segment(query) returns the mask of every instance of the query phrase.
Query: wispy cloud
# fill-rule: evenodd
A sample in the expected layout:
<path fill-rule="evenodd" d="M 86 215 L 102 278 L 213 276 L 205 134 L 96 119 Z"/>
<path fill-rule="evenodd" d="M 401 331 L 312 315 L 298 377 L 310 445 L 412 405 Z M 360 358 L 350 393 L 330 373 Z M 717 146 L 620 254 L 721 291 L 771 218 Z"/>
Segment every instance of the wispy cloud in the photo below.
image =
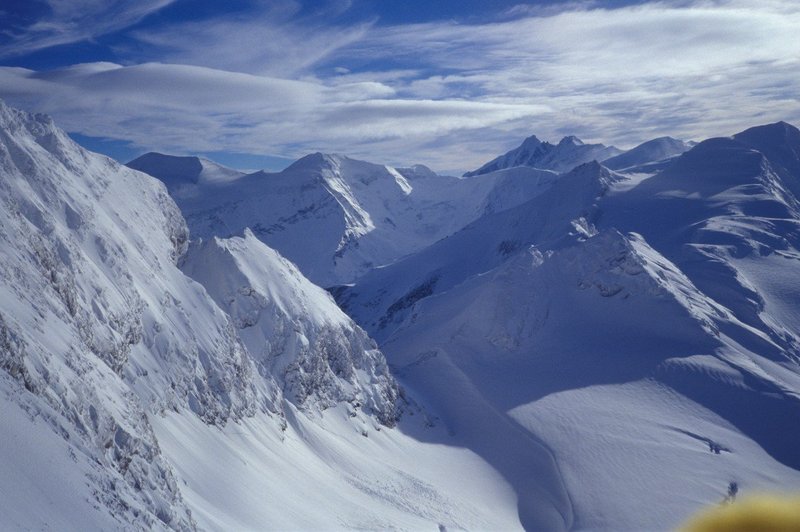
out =
<path fill-rule="evenodd" d="M 324 3 L 315 11 L 301 14 L 299 4 L 289 0 L 277 0 L 258 4 L 250 10 L 200 21 L 183 22 L 163 27 L 138 30 L 132 36 L 146 46 L 144 54 L 150 59 L 168 63 L 196 65 L 250 73 L 289 77 L 304 74 L 311 67 L 340 49 L 365 38 L 374 22 L 368 21 L 346 25 L 333 23 L 337 16 L 348 9 L 350 2 L 337 1 Z"/>
<path fill-rule="evenodd" d="M 376 161 L 405 163 L 422 162 L 439 169 L 468 169 L 517 144 L 530 133 L 553 140 L 565 134 L 627 146 L 664 134 L 696 139 L 734 132 L 754 124 L 778 120 L 800 121 L 800 38 L 800 6 L 793 0 L 681 0 L 612 8 L 600 1 L 562 4 L 544 11 L 519 7 L 485 23 L 444 22 L 382 26 L 373 20 L 356 23 L 330 22 L 331 13 L 300 13 L 298 3 L 280 2 L 247 14 L 138 31 L 135 35 L 156 62 L 126 67 L 93 64 L 44 73 L 7 69 L 0 71 L 0 96 L 52 113 L 69 128 L 82 133 L 130 140 L 143 147 L 187 152 L 225 150 L 295 157 L 310 150 L 341 151 Z"/>
<path fill-rule="evenodd" d="M 295 156 L 308 151 L 318 150 L 346 152 L 359 156 L 405 162 L 410 155 L 386 150 L 385 146 L 409 145 L 464 129 L 492 126 L 522 118 L 530 118 L 548 110 L 540 105 L 440 100 L 412 100 L 393 98 L 394 90 L 378 82 L 353 82 L 327 85 L 314 81 L 300 81 L 230 72 L 200 67 L 152 63 L 127 67 L 106 63 L 96 63 L 48 72 L 37 72 L 16 68 L 0 68 L 0 85 L 3 95 L 13 103 L 53 114 L 66 129 L 88 135 L 125 139 L 145 148 L 189 152 L 226 150 L 284 156 Z"/>
<path fill-rule="evenodd" d="M 480 25 L 466 25 L 450 22 L 394 27 L 365 39 L 344 51 L 352 63 L 375 61 L 376 56 L 389 56 L 398 66 L 411 65 L 422 71 L 434 71 L 433 75 L 402 80 L 391 86 L 407 97 L 451 97 L 455 95 L 506 103 L 543 102 L 555 110 L 550 123 L 531 125 L 547 135 L 566 129 L 590 136 L 628 144 L 658 132 L 696 136 L 718 133 L 766 119 L 798 119 L 800 106 L 795 95 L 800 94 L 800 79 L 794 74 L 800 66 L 800 39 L 795 38 L 800 22 L 800 5 L 790 1 L 753 2 L 707 2 L 655 3 L 616 9 L 591 7 Z"/>
<path fill-rule="evenodd" d="M 0 47 L 0 58 L 13 57 L 56 46 L 88 40 L 132 26 L 148 15 L 158 11 L 176 0 L 45 0 L 46 14 L 28 26 L 5 29 L 6 43 Z"/>

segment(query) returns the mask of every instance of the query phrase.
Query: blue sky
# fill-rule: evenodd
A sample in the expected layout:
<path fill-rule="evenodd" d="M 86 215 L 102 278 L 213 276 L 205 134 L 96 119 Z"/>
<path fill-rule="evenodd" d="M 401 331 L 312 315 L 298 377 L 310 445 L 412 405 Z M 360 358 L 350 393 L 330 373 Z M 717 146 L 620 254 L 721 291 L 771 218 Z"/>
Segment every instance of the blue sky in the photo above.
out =
<path fill-rule="evenodd" d="M 649 2 L 620 0 L 519 2 L 515 1 L 257 0 L 6 0 L 0 7 L 0 97 L 13 105 L 50 114 L 82 144 L 124 161 L 150 150 L 179 154 L 203 154 L 233 167 L 277 169 L 310 151 L 338 152 L 386 164 L 424 163 L 439 171 L 459 173 L 517 145 L 530 134 L 554 141 L 566 134 L 625 147 L 664 134 L 690 139 L 729 134 L 753 125 L 780 120 L 800 123 L 800 38 L 800 3 L 793 0 L 668 0 Z"/>

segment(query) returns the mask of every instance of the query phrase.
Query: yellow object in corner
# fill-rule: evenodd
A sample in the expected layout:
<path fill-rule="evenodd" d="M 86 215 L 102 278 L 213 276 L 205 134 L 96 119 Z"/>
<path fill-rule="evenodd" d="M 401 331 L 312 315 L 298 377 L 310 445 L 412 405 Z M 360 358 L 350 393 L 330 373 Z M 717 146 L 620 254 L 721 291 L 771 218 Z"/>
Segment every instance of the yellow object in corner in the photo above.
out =
<path fill-rule="evenodd" d="M 745 498 L 709 509 L 704 510 L 693 516 L 681 529 L 690 532 L 800 532 L 800 497 L 796 496 L 792 497 L 771 495 L 759 495 Z"/>

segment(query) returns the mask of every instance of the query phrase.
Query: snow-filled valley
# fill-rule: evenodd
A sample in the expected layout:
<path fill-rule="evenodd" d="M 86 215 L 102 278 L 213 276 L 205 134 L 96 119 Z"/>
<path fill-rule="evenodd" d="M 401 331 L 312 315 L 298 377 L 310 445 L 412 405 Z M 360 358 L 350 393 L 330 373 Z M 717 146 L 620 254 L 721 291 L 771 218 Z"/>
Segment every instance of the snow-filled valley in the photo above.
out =
<path fill-rule="evenodd" d="M 125 166 L 81 148 L 49 119 L 0 104 L 0 528 L 12 530 L 272 530 L 276 529 L 531 530 L 665 530 L 677 527 L 695 511 L 750 492 L 800 490 L 800 131 L 783 121 L 695 144 L 661 136 L 627 151 L 566 137 L 554 145 L 529 136 L 520 146 L 462 177 L 442 176 L 421 165 L 397 168 L 333 154 L 308 154 L 280 172 L 239 172 L 203 158 L 148 153 Z"/>

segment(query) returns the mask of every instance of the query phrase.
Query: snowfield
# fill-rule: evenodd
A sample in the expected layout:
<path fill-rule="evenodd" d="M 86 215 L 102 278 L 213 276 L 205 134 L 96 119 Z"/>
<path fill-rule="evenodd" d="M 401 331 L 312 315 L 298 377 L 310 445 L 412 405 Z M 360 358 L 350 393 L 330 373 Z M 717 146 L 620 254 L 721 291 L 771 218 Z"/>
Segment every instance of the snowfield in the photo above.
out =
<path fill-rule="evenodd" d="M 231 181 L 196 182 L 189 171 L 184 178 L 146 167 L 141 160 L 166 160 L 169 172 L 184 163 L 182 158 L 150 154 L 128 163 L 168 182 L 192 183 L 172 193 L 186 217 L 192 235 L 202 238 L 240 236 L 247 227 L 259 239 L 296 264 L 307 277 L 316 284 L 325 287 L 351 282 L 372 269 L 419 250 L 454 232 L 486 213 L 510 208 L 540 193 L 557 175 L 552 171 L 530 168 L 513 168 L 475 179 L 438 176 L 423 166 L 401 169 L 356 160 L 343 156 L 317 153 L 304 157 L 280 173 L 256 172 Z"/>
<path fill-rule="evenodd" d="M 0 317 L 0 413 L 3 430 L 0 490 L 3 529 L 174 529 L 289 526 L 356 528 L 395 521 L 411 528 L 452 524 L 468 528 L 508 528 L 518 524 L 513 493 L 483 460 L 449 442 L 411 399 L 406 400 L 373 341 L 336 307 L 329 295 L 305 279 L 296 268 L 250 235 L 225 241 L 213 240 L 188 249 L 186 225 L 162 183 L 79 148 L 45 116 L 31 115 L 1 105 L 0 114 L 2 185 Z M 333 491 L 347 493 L 312 512 L 310 493 L 327 483 Z M 453 489 L 454 471 L 473 472 L 482 482 Z M 408 438 L 396 425 L 402 414 L 409 422 L 421 436 Z M 262 502 L 244 512 L 245 492 Z M 209 291 L 178 269 L 177 263 L 210 287 Z M 441 465 L 417 473 L 411 464 L 427 463 Z M 245 455 L 255 466 L 236 469 Z M 360 509 L 374 502 L 375 510 L 367 515 Z M 261 498 L 282 491 L 274 503 Z M 397 494 L 385 494 L 386 478 Z M 378 443 L 368 454 L 365 449 L 366 441 Z M 398 445 L 409 458 L 394 455 Z M 473 504 L 480 499 L 498 504 Z M 210 469 L 210 458 L 221 468 Z"/>
<path fill-rule="evenodd" d="M 663 137 L 624 151 L 567 137 L 555 145 L 530 137 L 519 147 L 463 177 L 440 176 L 423 165 L 398 168 L 327 154 L 310 154 L 279 173 L 244 173 L 197 158 L 148 153 L 125 166 L 80 148 L 47 117 L 15 110 L 0 102 L 0 520 L 0 529 L 156 530 L 375 529 L 430 530 L 663 530 L 675 528 L 697 509 L 757 491 L 800 489 L 800 130 L 782 122 L 695 144 Z"/>
<path fill-rule="evenodd" d="M 476 420 L 479 403 L 502 423 L 514 423 L 552 454 L 572 505 L 574 529 L 665 529 L 675 527 L 699 506 L 718 503 L 738 493 L 799 489 L 800 350 L 797 326 L 799 247 L 800 131 L 786 123 L 750 129 L 729 139 L 711 139 L 662 164 L 663 170 L 644 174 L 638 160 L 628 173 L 614 173 L 593 162 L 560 176 L 545 193 L 509 210 L 480 218 L 462 230 L 416 254 L 366 274 L 352 286 L 335 291 L 340 304 L 377 339 L 401 382 L 433 401 L 433 409 L 445 420 Z M 525 459 L 517 455 L 523 446 L 501 435 L 490 444 L 475 440 L 469 447 L 486 458 L 514 456 L 514 467 L 503 473 L 519 492 L 532 490 L 513 481 Z M 519 500 L 523 527 L 536 528 L 537 522 L 525 520 L 523 499 Z M 474 426 L 457 430 L 469 439 Z"/>

